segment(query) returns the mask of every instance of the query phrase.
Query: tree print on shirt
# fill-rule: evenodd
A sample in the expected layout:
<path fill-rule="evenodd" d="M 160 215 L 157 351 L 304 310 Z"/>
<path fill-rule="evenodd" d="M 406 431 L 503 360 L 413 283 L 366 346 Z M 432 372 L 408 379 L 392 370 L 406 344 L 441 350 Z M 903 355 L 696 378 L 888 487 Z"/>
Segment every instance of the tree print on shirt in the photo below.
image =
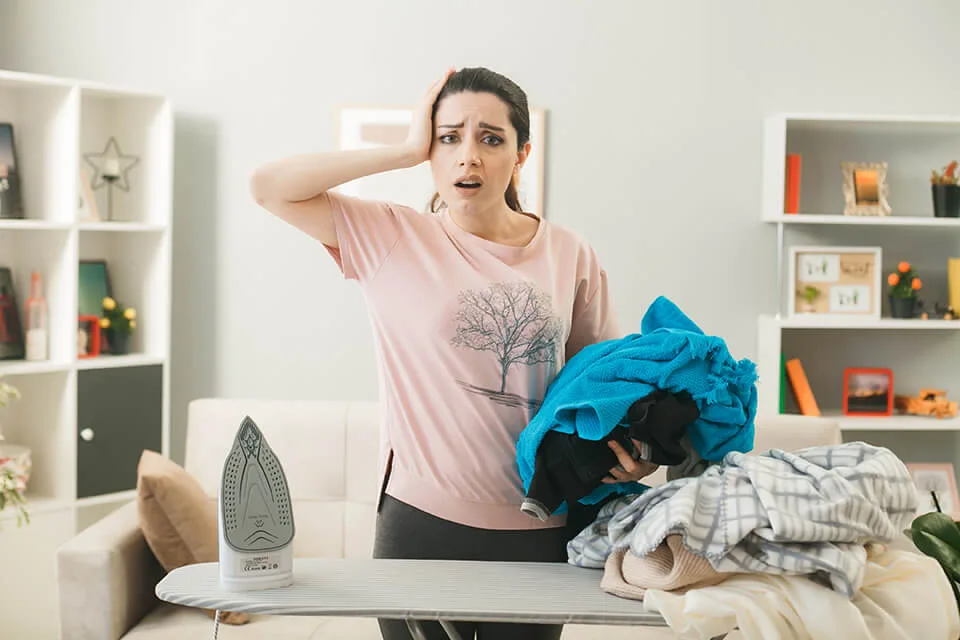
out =
<path fill-rule="evenodd" d="M 509 370 L 515 365 L 533 365 L 556 362 L 562 331 L 560 320 L 556 317 L 550 297 L 530 282 L 496 282 L 484 290 L 465 290 L 458 295 L 459 309 L 455 317 L 457 323 L 456 334 L 451 342 L 454 346 L 489 352 L 496 358 L 500 369 L 500 380 L 490 381 L 490 387 L 480 386 L 459 380 L 459 384 L 471 392 L 484 395 L 503 405 L 537 407 L 541 401 L 505 392 Z"/>

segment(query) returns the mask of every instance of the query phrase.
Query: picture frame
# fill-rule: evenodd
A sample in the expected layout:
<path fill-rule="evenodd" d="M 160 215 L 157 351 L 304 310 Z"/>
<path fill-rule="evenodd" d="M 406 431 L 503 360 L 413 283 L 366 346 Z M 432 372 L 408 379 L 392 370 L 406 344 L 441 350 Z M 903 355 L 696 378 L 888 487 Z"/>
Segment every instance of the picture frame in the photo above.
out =
<path fill-rule="evenodd" d="M 888 368 L 865 368 L 853 367 L 844 369 L 843 381 L 843 414 L 852 417 L 876 417 L 891 416 L 893 412 L 895 391 L 894 386 L 894 375 L 892 370 Z"/>
<path fill-rule="evenodd" d="M 905 463 L 909 471 L 920 496 L 920 503 L 916 516 L 940 510 L 954 519 L 960 518 L 960 496 L 958 492 L 954 465 L 950 463 Z"/>
<path fill-rule="evenodd" d="M 78 304 L 78 316 L 95 316 L 99 318 L 102 314 L 102 301 L 105 296 L 113 297 L 112 289 L 108 266 L 106 260 L 80 260 L 79 265 Z"/>
<path fill-rule="evenodd" d="M 843 182 L 843 192 L 845 204 L 843 215 L 856 216 L 890 216 L 892 212 L 889 202 L 889 185 L 887 180 L 888 162 L 842 162 L 841 166 Z"/>
<path fill-rule="evenodd" d="M 803 245 L 789 247 L 788 270 L 788 315 L 792 317 L 811 314 L 828 318 L 847 318 L 880 320 L 882 308 L 882 248 L 866 246 L 814 246 Z"/>
<path fill-rule="evenodd" d="M 0 360 L 7 360 L 24 359 L 26 355 L 23 328 L 20 316 L 20 309 L 13 277 L 12 270 L 8 267 L 0 267 Z"/>
<path fill-rule="evenodd" d="M 78 320 L 77 349 L 77 359 L 83 359 L 94 358 L 100 355 L 101 349 L 101 331 L 99 323 L 99 317 L 91 315 L 79 315 Z"/>
<path fill-rule="evenodd" d="M 0 219 L 21 219 L 25 217 L 24 208 L 21 192 L 21 178 L 13 123 L 5 122 L 0 122 Z"/>
<path fill-rule="evenodd" d="M 415 109 L 407 106 L 342 106 L 338 113 L 338 147 L 342 150 L 377 148 L 405 142 Z M 367 176 L 341 185 L 334 190 L 346 195 L 401 204 L 422 212 L 428 212 L 435 190 L 429 161 L 415 167 Z M 546 112 L 544 108 L 530 107 L 530 135 L 531 151 L 521 170 L 517 187 L 518 195 L 522 209 L 545 218 L 544 185 Z"/>

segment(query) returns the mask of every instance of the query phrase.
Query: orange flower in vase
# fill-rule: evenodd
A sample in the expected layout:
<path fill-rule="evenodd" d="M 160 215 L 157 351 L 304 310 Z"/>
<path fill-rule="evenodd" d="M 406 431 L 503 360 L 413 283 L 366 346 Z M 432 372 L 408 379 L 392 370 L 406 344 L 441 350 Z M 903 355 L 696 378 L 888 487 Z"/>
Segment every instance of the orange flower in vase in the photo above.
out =
<path fill-rule="evenodd" d="M 910 263 L 906 261 L 902 261 L 898 264 L 897 271 L 889 274 L 887 278 L 889 299 L 891 314 L 894 318 L 914 318 L 917 300 L 917 293 L 922 287 L 922 282 Z"/>

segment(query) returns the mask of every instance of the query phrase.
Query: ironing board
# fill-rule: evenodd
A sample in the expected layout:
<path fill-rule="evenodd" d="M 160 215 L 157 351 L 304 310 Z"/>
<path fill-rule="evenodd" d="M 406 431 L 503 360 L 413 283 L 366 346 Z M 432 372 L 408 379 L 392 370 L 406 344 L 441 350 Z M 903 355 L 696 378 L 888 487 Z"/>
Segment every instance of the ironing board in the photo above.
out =
<path fill-rule="evenodd" d="M 462 640 L 452 623 L 459 620 L 503 622 L 667 626 L 661 615 L 646 611 L 642 602 L 608 594 L 600 588 L 600 572 L 563 563 L 530 563 L 373 559 L 294 558 L 294 585 L 282 588 L 240 592 L 230 592 L 220 587 L 217 562 L 188 565 L 169 572 L 156 586 L 156 595 L 166 602 L 205 609 L 277 615 L 303 615 L 389 618 L 405 620 L 415 640 L 425 640 L 420 621 L 439 621 L 451 640 Z"/>

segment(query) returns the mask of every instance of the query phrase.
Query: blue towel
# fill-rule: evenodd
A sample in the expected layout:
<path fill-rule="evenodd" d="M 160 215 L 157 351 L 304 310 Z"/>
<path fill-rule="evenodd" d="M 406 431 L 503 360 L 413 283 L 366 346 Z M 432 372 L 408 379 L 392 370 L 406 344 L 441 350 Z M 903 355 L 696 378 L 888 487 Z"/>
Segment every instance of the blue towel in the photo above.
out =
<path fill-rule="evenodd" d="M 692 445 L 704 460 L 715 463 L 730 451 L 749 452 L 753 447 L 755 414 L 757 405 L 756 365 L 748 359 L 734 360 L 722 339 L 707 335 L 668 298 L 660 296 L 649 307 L 641 322 L 641 332 L 587 346 L 575 355 L 560 371 L 548 389 L 541 407 L 518 437 L 517 460 L 525 491 L 529 488 L 534 471 L 537 451 L 544 435 L 551 429 L 570 434 L 576 432 L 581 438 L 599 440 L 607 436 L 624 418 L 633 403 L 659 389 L 674 392 L 687 391 L 698 406 L 700 417 L 686 428 Z M 637 483 L 603 484 L 579 502 L 594 505 L 613 493 L 638 493 Z M 565 503 L 555 513 L 566 512 Z"/>

